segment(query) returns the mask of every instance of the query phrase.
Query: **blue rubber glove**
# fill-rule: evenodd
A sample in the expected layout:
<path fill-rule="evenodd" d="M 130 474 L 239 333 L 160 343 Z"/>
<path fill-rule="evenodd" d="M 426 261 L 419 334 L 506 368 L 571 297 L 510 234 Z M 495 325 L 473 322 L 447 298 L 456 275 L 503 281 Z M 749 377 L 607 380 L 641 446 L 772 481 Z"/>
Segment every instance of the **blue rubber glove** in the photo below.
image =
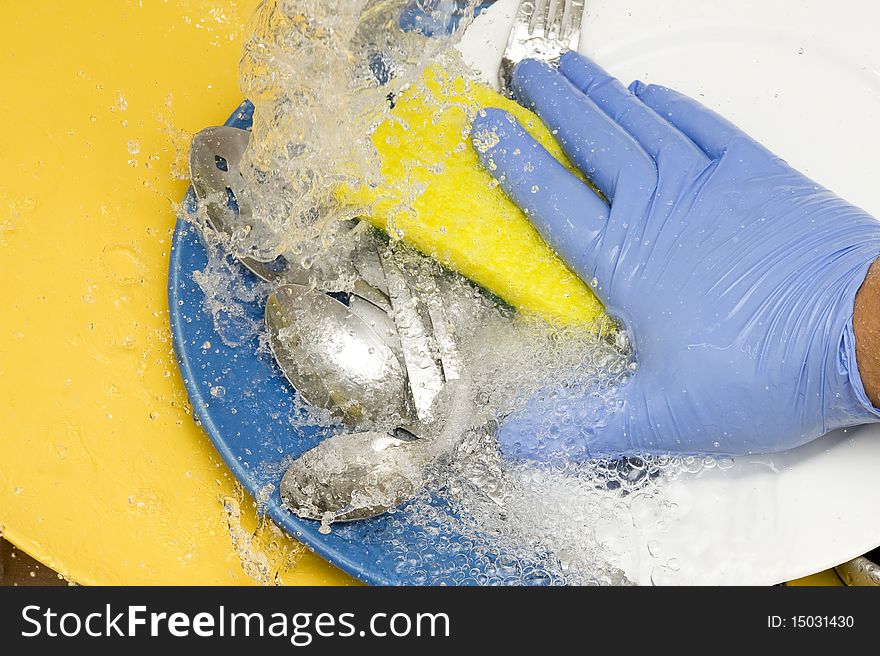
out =
<path fill-rule="evenodd" d="M 418 32 L 428 37 L 451 35 L 458 27 L 465 14 L 471 10 L 476 16 L 484 9 L 493 4 L 495 0 L 485 0 L 479 3 L 475 3 L 471 0 L 407 0 L 398 22 L 400 28 L 405 31 L 413 31 Z"/>
<path fill-rule="evenodd" d="M 868 400 L 857 368 L 852 321 L 854 298 L 872 262 L 880 255 L 880 222 L 796 171 L 723 118 L 669 88 L 635 82 L 627 89 L 589 60 L 569 52 L 556 68 L 529 59 L 519 64 L 513 75 L 513 91 L 522 105 L 533 109 L 553 132 L 573 164 L 604 194 L 607 203 L 542 148 L 505 111 L 486 110 L 473 123 L 473 140 L 482 162 L 566 263 L 593 287 L 608 311 L 627 330 L 637 358 L 637 371 L 619 388 L 617 404 L 599 404 L 590 393 L 571 400 L 562 389 L 532 399 L 527 408 L 509 417 L 499 436 L 506 454 L 535 457 L 565 448 L 571 457 L 600 457 L 648 453 L 736 455 L 783 450 L 803 444 L 833 429 L 880 420 L 880 413 Z"/>

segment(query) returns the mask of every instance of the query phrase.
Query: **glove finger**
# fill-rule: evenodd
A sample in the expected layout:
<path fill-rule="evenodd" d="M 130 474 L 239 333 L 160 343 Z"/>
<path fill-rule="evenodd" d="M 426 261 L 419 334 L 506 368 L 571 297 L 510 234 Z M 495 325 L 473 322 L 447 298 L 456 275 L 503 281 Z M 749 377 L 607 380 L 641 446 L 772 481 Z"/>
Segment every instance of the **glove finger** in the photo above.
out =
<path fill-rule="evenodd" d="M 721 431 L 691 431 L 684 419 L 695 411 L 687 405 L 693 401 L 682 395 L 667 395 L 668 381 L 641 371 L 615 389 L 608 386 L 594 385 L 548 391 L 530 398 L 524 408 L 511 414 L 498 429 L 497 435 L 502 452 L 509 458 L 545 461 L 570 461 L 650 454 L 655 455 L 727 455 L 744 452 L 746 448 L 733 448 L 719 440 Z"/>
<path fill-rule="evenodd" d="M 545 391 L 530 398 L 524 407 L 510 415 L 499 427 L 497 435 L 501 449 L 505 456 L 513 459 L 581 461 L 592 458 L 613 457 L 638 453 L 638 436 L 633 434 L 632 426 L 641 427 L 645 425 L 639 405 L 634 405 L 629 399 L 638 399 L 640 395 L 633 388 L 639 385 L 634 377 L 617 390 L 610 389 L 599 384 Z"/>
<path fill-rule="evenodd" d="M 656 186 L 657 172 L 653 161 L 636 140 L 576 88 L 557 70 L 542 62 L 527 59 L 519 63 L 512 73 L 512 90 L 523 105 L 533 109 L 551 130 L 570 159 L 597 187 L 613 204 L 618 192 L 624 192 L 627 200 L 649 198 Z"/>
<path fill-rule="evenodd" d="M 542 146 L 526 132 L 513 116 L 500 109 L 486 108 L 473 122 L 472 139 L 480 161 L 493 177 L 497 179 L 506 193 L 522 210 L 547 242 L 574 271 L 585 271 L 592 263 L 586 261 L 590 254 L 599 250 L 594 247 L 607 223 L 609 209 L 606 203 L 580 179 L 559 162 Z"/>
<path fill-rule="evenodd" d="M 704 152 L 680 131 L 655 113 L 617 80 L 592 61 L 574 52 L 568 52 L 561 57 L 559 70 L 573 85 L 594 101 L 597 106 L 635 138 L 649 155 L 659 162 L 662 157 L 689 164 L 706 165 L 709 161 Z"/>
<path fill-rule="evenodd" d="M 712 159 L 720 158 L 735 139 L 753 140 L 730 122 L 684 94 L 669 88 L 653 84 L 646 85 L 638 80 L 630 84 L 630 90 L 646 105 L 686 135 Z"/>

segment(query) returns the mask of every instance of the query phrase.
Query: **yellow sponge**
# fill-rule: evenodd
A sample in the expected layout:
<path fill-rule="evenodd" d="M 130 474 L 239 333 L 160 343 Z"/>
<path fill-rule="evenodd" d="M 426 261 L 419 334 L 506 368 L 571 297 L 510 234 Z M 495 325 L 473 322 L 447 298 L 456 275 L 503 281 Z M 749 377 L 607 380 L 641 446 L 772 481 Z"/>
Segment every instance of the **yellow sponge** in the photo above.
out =
<path fill-rule="evenodd" d="M 374 225 L 389 232 L 490 291 L 520 311 L 566 325 L 593 323 L 601 315 L 602 307 L 587 285 L 565 266 L 538 234 L 521 210 L 511 202 L 480 164 L 470 142 L 470 119 L 477 107 L 501 107 L 516 116 L 525 128 L 559 160 L 569 165 L 551 134 L 534 114 L 482 85 L 447 76 L 435 69 L 427 72 L 424 85 L 415 85 L 398 98 L 391 117 L 377 128 L 372 139 L 381 159 L 382 186 L 375 188 L 365 186 L 345 192 L 349 202 L 370 207 L 369 218 Z"/>

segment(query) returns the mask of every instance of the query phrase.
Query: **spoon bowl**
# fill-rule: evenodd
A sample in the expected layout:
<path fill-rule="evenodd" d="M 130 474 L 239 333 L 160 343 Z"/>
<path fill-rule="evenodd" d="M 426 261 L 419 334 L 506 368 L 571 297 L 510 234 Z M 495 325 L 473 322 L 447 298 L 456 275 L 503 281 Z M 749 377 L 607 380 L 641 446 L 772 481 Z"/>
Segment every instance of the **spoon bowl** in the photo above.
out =
<path fill-rule="evenodd" d="M 423 486 L 425 469 L 430 457 L 428 445 L 404 429 L 397 429 L 393 434 L 380 432 L 363 432 L 334 435 L 303 454 L 292 463 L 282 480 L 280 490 L 282 498 L 289 508 L 301 517 L 326 521 L 350 521 L 370 518 L 382 514 L 408 500 Z"/>
<path fill-rule="evenodd" d="M 409 396 L 406 372 L 398 356 L 389 344 L 391 337 L 381 335 L 373 329 L 383 330 L 377 322 L 370 323 L 346 304 L 318 290 L 298 284 L 287 284 L 280 287 L 268 297 L 265 315 L 271 349 L 284 374 L 307 403 L 329 410 L 345 423 L 358 426 L 361 422 L 394 419 L 405 421 L 409 416 Z"/>

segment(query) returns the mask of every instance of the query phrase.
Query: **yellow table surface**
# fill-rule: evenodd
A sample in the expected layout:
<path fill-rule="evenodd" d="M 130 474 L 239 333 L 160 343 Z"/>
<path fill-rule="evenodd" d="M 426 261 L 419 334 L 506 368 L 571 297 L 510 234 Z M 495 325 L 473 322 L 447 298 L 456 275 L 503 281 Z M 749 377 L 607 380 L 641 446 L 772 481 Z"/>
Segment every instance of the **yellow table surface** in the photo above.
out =
<path fill-rule="evenodd" d="M 0 5 L 0 78 L 6 110 L 0 157 L 0 527 L 16 545 L 75 582 L 89 584 L 253 584 L 238 555 L 261 581 L 294 583 L 349 583 L 353 580 L 266 526 L 258 527 L 254 510 L 189 414 L 186 395 L 172 351 L 166 296 L 166 280 L 175 209 L 188 184 L 182 177 L 191 132 L 222 122 L 242 99 L 236 76 L 242 39 L 257 0 L 4 0 Z M 236 503 L 242 504 L 241 530 L 234 518 Z"/>

